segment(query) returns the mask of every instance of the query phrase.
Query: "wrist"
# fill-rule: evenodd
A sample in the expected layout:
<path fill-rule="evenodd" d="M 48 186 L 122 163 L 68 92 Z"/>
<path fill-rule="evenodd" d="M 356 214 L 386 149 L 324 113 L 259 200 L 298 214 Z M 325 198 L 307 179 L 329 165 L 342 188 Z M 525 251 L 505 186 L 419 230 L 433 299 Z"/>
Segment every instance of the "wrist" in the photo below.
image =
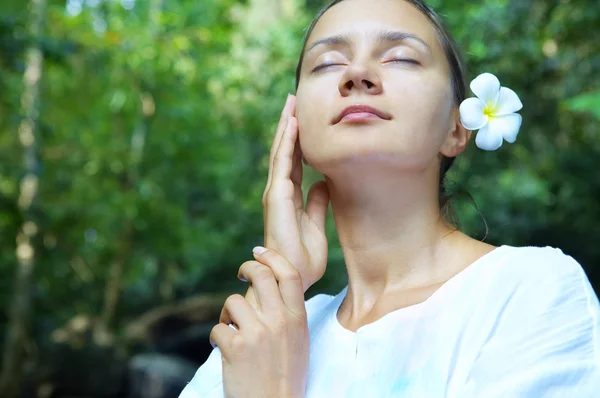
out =
<path fill-rule="evenodd" d="M 280 397 L 287 398 L 304 398 L 305 396 L 305 386 L 301 385 L 291 386 L 293 385 L 287 385 L 289 386 L 284 386 L 283 391 L 282 393 L 278 395 L 278 398 Z"/>
<path fill-rule="evenodd" d="M 278 394 L 276 398 L 303 398 L 305 397 L 305 393 L 304 392 L 300 393 L 296 393 L 288 391 L 287 392 L 280 394 Z"/>

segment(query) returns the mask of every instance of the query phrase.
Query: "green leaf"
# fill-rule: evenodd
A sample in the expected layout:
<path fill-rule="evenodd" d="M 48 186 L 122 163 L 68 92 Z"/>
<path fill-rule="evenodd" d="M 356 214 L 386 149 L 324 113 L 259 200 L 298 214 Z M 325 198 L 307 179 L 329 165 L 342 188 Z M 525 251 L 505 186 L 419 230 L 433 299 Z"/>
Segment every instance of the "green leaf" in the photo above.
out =
<path fill-rule="evenodd" d="M 600 120 L 600 90 L 589 93 L 583 94 L 573 98 L 564 101 L 563 104 L 567 109 L 576 112 L 580 112 L 591 113 Z"/>

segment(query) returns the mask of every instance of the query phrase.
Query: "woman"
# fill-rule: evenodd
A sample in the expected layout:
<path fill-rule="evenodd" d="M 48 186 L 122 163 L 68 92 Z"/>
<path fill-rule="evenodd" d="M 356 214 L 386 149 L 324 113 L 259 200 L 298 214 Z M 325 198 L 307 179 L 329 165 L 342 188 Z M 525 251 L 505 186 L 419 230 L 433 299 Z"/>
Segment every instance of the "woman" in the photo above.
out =
<path fill-rule="evenodd" d="M 466 98 L 461 63 L 452 39 L 435 14 L 419 0 L 337 0 L 317 17 L 308 33 L 298 68 L 296 97 L 288 97 L 273 144 L 269 176 L 263 199 L 266 248 L 255 248 L 255 260 L 242 264 L 239 276 L 252 283 L 245 298 L 235 294 L 226 301 L 220 322 L 211 332 L 211 342 L 217 346 L 180 397 L 600 397 L 600 313 L 598 301 L 579 263 L 555 248 L 492 246 L 473 239 L 452 227 L 443 217 L 444 198 L 443 179 L 454 158 L 464 150 L 472 134 L 461 122 L 459 105 Z M 330 200 L 348 272 L 348 286 L 336 296 L 318 295 L 304 303 L 304 292 L 325 274 L 327 252 L 324 224 Z M 300 187 L 303 159 L 326 178 L 312 186 L 304 209 Z M 492 140 L 480 131 L 481 141 Z"/>

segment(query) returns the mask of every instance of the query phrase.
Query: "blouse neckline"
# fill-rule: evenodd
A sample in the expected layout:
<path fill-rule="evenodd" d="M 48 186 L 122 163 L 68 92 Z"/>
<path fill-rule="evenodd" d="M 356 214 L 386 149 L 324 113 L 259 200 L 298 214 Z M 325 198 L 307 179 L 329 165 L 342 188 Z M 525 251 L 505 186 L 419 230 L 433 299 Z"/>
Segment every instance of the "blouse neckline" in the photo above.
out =
<path fill-rule="evenodd" d="M 351 331 L 340 324 L 337 315 L 343 301 L 347 293 L 348 285 L 339 293 L 335 296 L 332 305 L 332 310 L 330 314 L 330 320 L 336 330 L 351 337 L 356 337 L 368 330 L 375 328 L 393 318 L 402 317 L 409 317 L 422 314 L 427 306 L 452 285 L 456 283 L 478 267 L 482 263 L 488 262 L 511 246 L 503 245 L 494 249 L 480 257 L 445 282 L 427 298 L 423 301 L 412 305 L 394 310 L 388 313 L 374 321 L 360 327 L 355 331 Z"/>

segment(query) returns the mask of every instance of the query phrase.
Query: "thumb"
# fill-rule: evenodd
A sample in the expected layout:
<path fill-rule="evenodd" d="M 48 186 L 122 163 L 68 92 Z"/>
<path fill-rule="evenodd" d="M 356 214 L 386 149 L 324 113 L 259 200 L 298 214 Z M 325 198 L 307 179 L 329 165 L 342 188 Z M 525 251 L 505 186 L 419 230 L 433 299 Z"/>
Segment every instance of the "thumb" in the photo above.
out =
<path fill-rule="evenodd" d="M 327 215 L 329 200 L 329 194 L 327 185 L 325 181 L 319 181 L 312 185 L 307 196 L 306 212 L 311 220 L 317 224 L 324 232 L 325 228 L 325 223 Z"/>

